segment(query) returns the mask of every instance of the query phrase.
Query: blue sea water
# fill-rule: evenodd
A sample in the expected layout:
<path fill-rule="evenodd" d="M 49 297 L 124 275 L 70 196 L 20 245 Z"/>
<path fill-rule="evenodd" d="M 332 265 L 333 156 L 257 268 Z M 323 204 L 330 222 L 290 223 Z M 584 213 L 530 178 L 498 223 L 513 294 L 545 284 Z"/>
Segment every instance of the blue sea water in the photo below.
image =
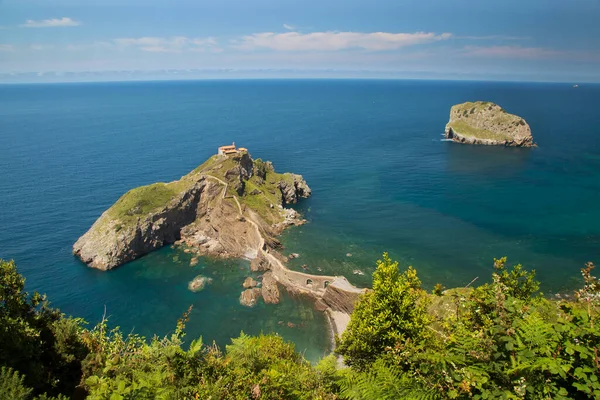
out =
<path fill-rule="evenodd" d="M 167 334 L 190 304 L 194 306 L 187 334 L 225 345 L 242 330 L 247 333 L 278 332 L 314 361 L 330 348 L 324 319 L 306 299 L 285 296 L 281 304 L 244 308 L 237 303 L 243 278 L 249 274 L 247 261 L 238 260 L 217 261 L 203 258 L 197 267 L 189 267 L 190 255 L 168 247 L 107 273 L 88 268 L 71 255 L 72 244 L 124 191 L 141 184 L 178 179 L 213 154 L 218 146 L 232 142 L 248 148 L 253 156 L 272 161 L 277 170 L 303 174 L 314 192 L 312 197 L 298 205 L 310 223 L 287 231 L 281 236 L 287 251 L 301 254 L 290 264 L 295 269 L 306 263 L 313 273 L 344 274 L 357 285 L 368 285 L 377 259 L 385 250 L 404 267 L 413 264 L 427 288 L 438 282 L 450 287 L 490 277 L 493 258 L 503 256 L 536 270 L 546 293 L 569 290 L 579 285 L 579 268 L 587 261 L 600 261 L 600 85 L 582 85 L 577 89 L 565 84 L 352 80 L 259 80 L 251 81 L 217 81 L 26 85 L 0 85 L 0 258 L 14 259 L 27 279 L 27 288 L 47 293 L 52 302 L 65 312 L 96 323 L 106 311 L 111 324 L 146 335 Z M 479 99 L 495 102 L 528 120 L 539 147 L 528 149 L 470 146 L 440 141 L 452 104 Z M 198 274 L 212 277 L 213 283 L 200 293 L 189 292 L 186 284 Z M 362 276 L 351 273 L 357 268 L 366 273 Z"/>

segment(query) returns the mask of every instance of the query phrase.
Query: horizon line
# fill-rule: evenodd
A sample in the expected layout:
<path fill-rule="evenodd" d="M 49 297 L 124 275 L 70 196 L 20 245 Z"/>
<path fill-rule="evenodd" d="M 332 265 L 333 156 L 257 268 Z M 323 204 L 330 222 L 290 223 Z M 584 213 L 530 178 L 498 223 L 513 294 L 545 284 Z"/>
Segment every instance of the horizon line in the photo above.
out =
<path fill-rule="evenodd" d="M 346 77 L 342 76 L 338 77 L 333 76 L 329 77 L 306 77 L 302 76 L 288 77 L 275 77 L 255 76 L 253 77 L 184 77 L 180 78 L 172 77 L 166 78 L 134 79 L 78 80 L 35 81 L 24 81 L 8 82 L 0 80 L 0 85 L 43 85 L 62 84 L 129 83 L 181 82 L 216 81 L 256 81 L 260 80 L 267 81 L 319 80 L 323 81 L 328 80 L 380 81 L 421 81 L 444 82 L 472 82 L 495 83 L 526 83 L 578 85 L 585 84 L 596 85 L 600 85 L 600 81 L 582 81 L 537 80 L 499 79 L 490 78 L 486 79 L 450 78 L 431 78 L 409 77 Z"/>

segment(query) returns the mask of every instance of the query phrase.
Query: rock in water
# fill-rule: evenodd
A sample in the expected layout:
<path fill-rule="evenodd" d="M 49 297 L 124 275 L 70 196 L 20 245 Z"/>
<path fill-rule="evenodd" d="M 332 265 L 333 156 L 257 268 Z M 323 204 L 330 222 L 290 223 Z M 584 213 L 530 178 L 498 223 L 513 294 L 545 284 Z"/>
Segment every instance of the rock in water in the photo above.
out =
<path fill-rule="evenodd" d="M 258 272 L 265 271 L 269 270 L 270 266 L 270 265 L 269 261 L 265 259 L 265 257 L 260 254 L 255 258 L 251 261 L 250 268 L 251 272 Z"/>
<path fill-rule="evenodd" d="M 281 190 L 284 202 L 284 204 L 292 204 L 297 202 L 299 198 L 308 198 L 311 194 L 311 190 L 308 186 L 306 182 L 301 175 L 293 174 L 288 174 L 288 178 L 279 182 L 279 189 Z"/>
<path fill-rule="evenodd" d="M 205 277 L 201 275 L 197 275 L 188 285 L 188 289 L 193 292 L 198 292 L 204 289 L 206 285 L 211 283 L 213 279 Z"/>
<path fill-rule="evenodd" d="M 275 304 L 279 303 L 280 299 L 280 295 L 278 287 L 277 282 L 273 276 L 272 271 L 268 271 L 263 275 L 262 282 L 261 293 L 263 297 L 265 303 L 270 304 Z"/>
<path fill-rule="evenodd" d="M 251 277 L 247 277 L 244 281 L 243 284 L 244 289 L 253 288 L 257 286 L 258 282 Z"/>
<path fill-rule="evenodd" d="M 517 147 L 530 147 L 535 146 L 529 125 L 522 117 L 508 113 L 498 105 L 490 102 L 477 101 L 455 105 L 451 108 L 449 121 L 446 126 L 445 137 L 459 143 L 486 145 L 497 145 Z"/>
<path fill-rule="evenodd" d="M 253 289 L 248 289 L 242 292 L 240 298 L 240 304 L 244 305 L 245 306 L 252 307 L 256 305 L 257 301 L 260 296 L 261 290 L 257 288 L 251 288 Z"/>

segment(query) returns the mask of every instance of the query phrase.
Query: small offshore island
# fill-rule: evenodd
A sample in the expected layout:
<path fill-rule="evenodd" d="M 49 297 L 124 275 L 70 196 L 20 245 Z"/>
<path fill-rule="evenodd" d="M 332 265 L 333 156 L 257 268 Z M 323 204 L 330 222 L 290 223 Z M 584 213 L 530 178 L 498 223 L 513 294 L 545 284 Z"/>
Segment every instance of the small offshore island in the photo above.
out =
<path fill-rule="evenodd" d="M 482 145 L 498 145 L 510 147 L 531 147 L 535 146 L 529 125 L 523 118 L 506 112 L 502 107 L 491 102 L 476 101 L 459 104 L 452 107 L 450 113 L 450 119 L 445 128 L 445 138 L 460 143 Z"/>
<path fill-rule="evenodd" d="M 168 183 L 155 183 L 130 190 L 100 216 L 92 226 L 73 246 L 73 253 L 90 267 L 102 270 L 110 270 L 169 244 L 185 247 L 185 251 L 200 255 L 224 258 L 244 258 L 251 261 L 250 271 L 264 271 L 261 284 L 247 279 L 239 284 L 245 289 L 240 295 L 240 304 L 253 307 L 261 296 L 265 303 L 279 303 L 278 283 L 290 292 L 307 295 L 316 300 L 316 307 L 328 315 L 334 334 L 341 334 L 347 325 L 356 300 L 364 290 L 353 286 L 342 276 L 313 275 L 290 270 L 285 266 L 286 258 L 276 251 L 282 246 L 277 237 L 286 227 L 306 223 L 296 211 L 285 207 L 311 195 L 311 190 L 301 175 L 275 172 L 272 162 L 253 159 L 245 148 L 237 148 L 233 145 L 219 147 L 218 153 L 179 180 Z M 190 291 L 200 290 L 208 282 L 201 277 L 198 281 L 190 283 Z"/>

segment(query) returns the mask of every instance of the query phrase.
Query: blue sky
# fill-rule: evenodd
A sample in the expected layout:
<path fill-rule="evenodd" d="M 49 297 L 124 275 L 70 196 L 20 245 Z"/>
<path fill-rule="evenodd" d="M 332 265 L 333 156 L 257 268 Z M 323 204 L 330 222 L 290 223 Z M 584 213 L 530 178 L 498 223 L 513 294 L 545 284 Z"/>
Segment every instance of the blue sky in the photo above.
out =
<path fill-rule="evenodd" d="M 0 82 L 28 81 L 201 78 L 206 77 L 379 77 L 391 78 L 515 80 L 536 81 L 600 82 L 600 0 L 505 0 L 501 1 L 469 0 L 306 0 L 302 1 L 248 0 L 183 1 L 171 0 L 0 0 Z"/>

